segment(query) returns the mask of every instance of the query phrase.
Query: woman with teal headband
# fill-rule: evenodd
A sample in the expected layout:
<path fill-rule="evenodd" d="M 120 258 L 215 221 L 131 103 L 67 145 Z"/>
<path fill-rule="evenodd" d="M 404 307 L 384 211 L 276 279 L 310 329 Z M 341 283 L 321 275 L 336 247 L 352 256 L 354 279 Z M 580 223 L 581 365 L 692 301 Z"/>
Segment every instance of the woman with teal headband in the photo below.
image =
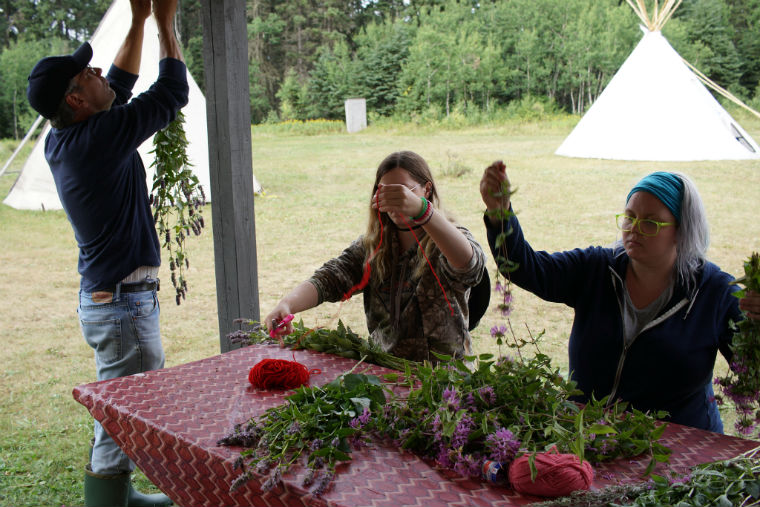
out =
<path fill-rule="evenodd" d="M 722 433 L 723 427 L 712 387 L 713 370 L 718 350 L 731 362 L 731 323 L 743 318 L 730 283 L 733 278 L 707 259 L 708 227 L 701 199 L 693 183 L 685 175 L 669 172 L 655 172 L 641 179 L 629 192 L 622 212 L 614 216 L 622 238 L 613 248 L 596 247 L 553 253 L 533 250 L 526 240 L 517 218 L 513 216 L 505 224 L 488 212 L 484 219 L 493 256 L 506 255 L 496 244 L 496 238 L 502 230 L 513 230 L 502 247 L 519 267 L 509 274 L 512 282 L 546 300 L 566 304 L 574 309 L 575 315 L 568 346 L 571 376 L 584 394 L 577 401 L 606 397 L 627 401 L 635 408 L 644 411 L 668 411 L 668 421 Z M 505 164 L 499 161 L 486 168 L 480 186 L 481 195 L 490 212 L 505 207 L 511 209 L 509 200 L 495 195 L 507 179 Z"/>

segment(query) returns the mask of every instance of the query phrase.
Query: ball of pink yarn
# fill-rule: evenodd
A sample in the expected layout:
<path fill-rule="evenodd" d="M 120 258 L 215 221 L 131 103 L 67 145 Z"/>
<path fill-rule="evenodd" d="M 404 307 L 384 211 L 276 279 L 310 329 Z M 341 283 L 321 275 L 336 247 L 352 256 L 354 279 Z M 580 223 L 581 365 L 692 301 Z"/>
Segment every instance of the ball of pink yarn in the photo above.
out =
<path fill-rule="evenodd" d="M 537 472 L 536 479 L 532 481 L 528 455 L 523 455 L 512 462 L 509 469 L 509 480 L 514 490 L 521 494 L 548 497 L 566 496 L 577 490 L 588 490 L 592 484 L 594 475 L 593 469 L 588 461 L 581 463 L 579 458 L 572 454 L 561 454 L 556 453 L 536 453 L 534 462 Z"/>

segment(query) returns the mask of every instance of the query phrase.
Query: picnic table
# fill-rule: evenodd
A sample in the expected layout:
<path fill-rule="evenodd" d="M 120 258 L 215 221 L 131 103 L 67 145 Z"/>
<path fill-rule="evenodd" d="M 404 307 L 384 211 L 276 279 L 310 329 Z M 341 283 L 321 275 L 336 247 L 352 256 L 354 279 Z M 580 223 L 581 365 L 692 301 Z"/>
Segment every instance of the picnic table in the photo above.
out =
<path fill-rule="evenodd" d="M 306 469 L 295 464 L 284 476 L 282 485 L 264 494 L 259 487 L 267 477 L 255 478 L 234 492 L 228 490 L 241 471 L 232 467 L 241 448 L 219 446 L 215 443 L 230 432 L 233 426 L 280 404 L 290 391 L 256 389 L 247 381 L 247 374 L 251 367 L 264 358 L 294 359 L 310 368 L 318 368 L 322 372 L 311 377 L 311 385 L 322 385 L 354 367 L 357 361 L 307 350 L 292 351 L 275 345 L 254 345 L 179 366 L 78 386 L 73 391 L 74 398 L 84 406 L 151 481 L 180 506 L 378 506 L 504 506 L 523 505 L 537 500 L 480 480 L 464 478 L 410 452 L 400 451 L 388 442 L 377 442 L 352 452 L 352 461 L 337 466 L 335 479 L 323 497 L 314 497 L 301 483 Z M 709 432 L 670 423 L 660 442 L 673 450 L 668 469 L 683 474 L 694 465 L 733 457 L 758 446 L 758 442 Z M 594 487 L 645 480 L 642 475 L 648 462 L 646 458 L 626 458 L 595 466 Z M 391 370 L 367 364 L 364 373 L 381 375 Z"/>

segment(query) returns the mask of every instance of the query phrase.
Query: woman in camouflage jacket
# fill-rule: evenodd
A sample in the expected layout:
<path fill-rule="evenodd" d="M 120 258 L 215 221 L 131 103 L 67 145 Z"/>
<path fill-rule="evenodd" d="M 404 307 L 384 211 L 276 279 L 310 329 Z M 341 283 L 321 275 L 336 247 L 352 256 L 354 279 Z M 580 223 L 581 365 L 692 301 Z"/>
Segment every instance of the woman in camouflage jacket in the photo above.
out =
<path fill-rule="evenodd" d="M 329 261 L 282 299 L 265 319 L 268 329 L 275 327 L 280 335 L 292 332 L 292 324 L 276 325 L 287 315 L 310 309 L 326 301 L 335 302 L 350 296 L 354 290 L 362 290 L 370 340 L 380 345 L 382 349 L 397 356 L 418 361 L 426 360 L 437 361 L 431 352 L 459 357 L 470 353 L 470 345 L 468 300 L 471 288 L 479 282 L 484 273 L 486 258 L 484 252 L 467 229 L 456 224 L 439 209 L 439 197 L 429 168 L 424 159 L 415 153 L 406 151 L 391 154 L 382 161 L 378 168 L 371 196 L 369 221 L 366 233 L 353 242 L 340 256 Z M 365 287 L 362 281 L 366 271 L 370 275 Z M 432 265 L 433 270 L 427 265 L 422 249 Z M 437 274 L 445 293 L 438 284 Z"/>

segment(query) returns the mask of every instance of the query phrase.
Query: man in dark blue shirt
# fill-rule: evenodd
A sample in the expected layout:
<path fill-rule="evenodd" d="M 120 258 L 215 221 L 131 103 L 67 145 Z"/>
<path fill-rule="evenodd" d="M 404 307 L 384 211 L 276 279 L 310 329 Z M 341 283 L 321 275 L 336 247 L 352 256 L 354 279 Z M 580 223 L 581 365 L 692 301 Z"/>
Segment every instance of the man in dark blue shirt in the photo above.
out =
<path fill-rule="evenodd" d="M 71 55 L 48 57 L 39 61 L 30 74 L 27 94 L 30 104 L 42 115 L 50 120 L 53 127 L 45 142 L 45 155 L 51 169 L 62 205 L 72 225 L 79 248 L 80 298 L 78 312 L 84 338 L 94 350 L 98 381 L 164 367 L 164 354 L 159 330 L 158 275 L 160 247 L 150 206 L 144 165 L 137 151 L 138 146 L 172 121 L 188 100 L 187 71 L 172 26 L 178 0 L 153 0 L 153 12 L 158 26 L 160 49 L 159 76 L 150 89 L 129 101 L 140 67 L 145 21 L 151 13 L 151 0 L 130 0 L 132 12 L 130 29 L 105 78 L 100 68 L 89 67 L 93 50 L 87 42 Z M 167 505 L 171 503 L 165 495 L 143 495 L 133 490 L 129 478 L 135 466 L 95 420 L 95 436 L 91 461 L 85 473 L 85 505 Z"/>

